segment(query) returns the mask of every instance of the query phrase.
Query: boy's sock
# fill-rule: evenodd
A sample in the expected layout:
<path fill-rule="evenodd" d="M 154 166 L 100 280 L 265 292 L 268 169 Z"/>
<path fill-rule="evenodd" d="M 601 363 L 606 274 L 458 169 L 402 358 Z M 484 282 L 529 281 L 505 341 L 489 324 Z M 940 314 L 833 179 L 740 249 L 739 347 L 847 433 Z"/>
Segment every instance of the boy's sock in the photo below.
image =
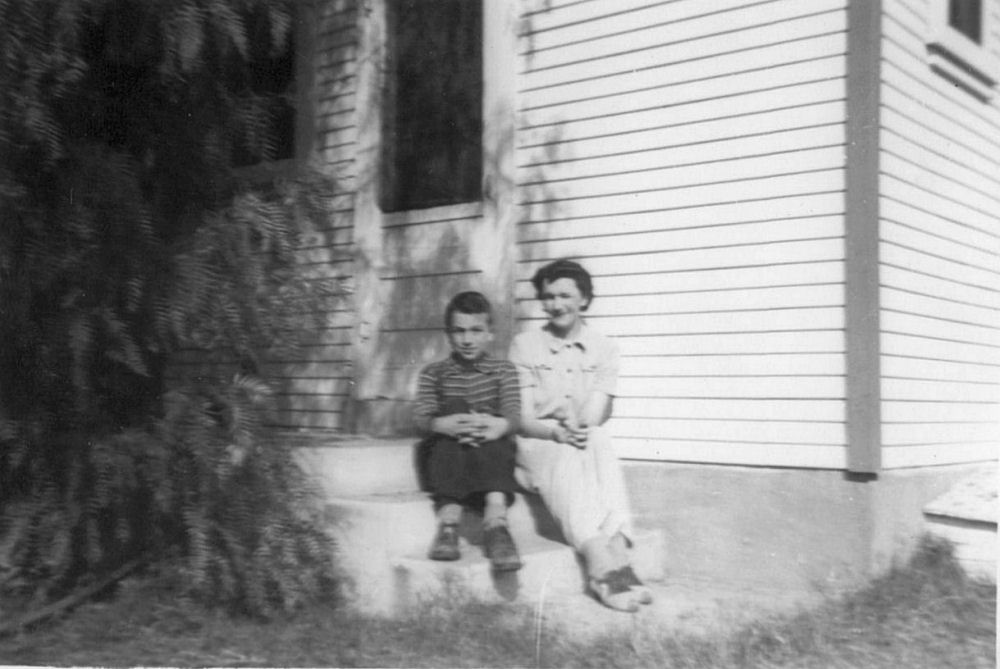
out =
<path fill-rule="evenodd" d="M 501 525 L 506 525 L 507 521 L 507 500 L 504 492 L 486 492 L 483 519 L 483 525 L 484 529 L 489 529 Z"/>
<path fill-rule="evenodd" d="M 437 512 L 437 518 L 440 525 L 458 525 L 461 519 L 462 509 L 461 505 L 452 501 L 447 501 L 440 503 Z"/>

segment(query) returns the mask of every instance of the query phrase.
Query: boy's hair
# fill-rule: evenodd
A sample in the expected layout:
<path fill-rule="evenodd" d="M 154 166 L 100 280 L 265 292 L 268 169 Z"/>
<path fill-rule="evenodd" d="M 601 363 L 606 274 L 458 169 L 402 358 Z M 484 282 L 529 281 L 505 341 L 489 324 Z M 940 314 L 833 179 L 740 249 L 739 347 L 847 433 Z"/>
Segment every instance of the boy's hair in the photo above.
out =
<path fill-rule="evenodd" d="M 536 296 L 540 299 L 543 291 L 544 285 L 563 278 L 571 279 L 575 282 L 583 297 L 588 301 L 584 310 L 588 307 L 594 296 L 591 275 L 577 262 L 567 259 L 560 259 L 542 267 L 536 272 L 531 280 L 536 292 Z"/>
<path fill-rule="evenodd" d="M 446 329 L 450 328 L 452 324 L 451 321 L 453 313 L 457 312 L 465 314 L 486 314 L 489 324 L 492 324 L 492 310 L 491 305 L 487 298 L 481 293 L 474 291 L 466 291 L 457 294 L 450 300 L 446 308 L 444 319 Z"/>

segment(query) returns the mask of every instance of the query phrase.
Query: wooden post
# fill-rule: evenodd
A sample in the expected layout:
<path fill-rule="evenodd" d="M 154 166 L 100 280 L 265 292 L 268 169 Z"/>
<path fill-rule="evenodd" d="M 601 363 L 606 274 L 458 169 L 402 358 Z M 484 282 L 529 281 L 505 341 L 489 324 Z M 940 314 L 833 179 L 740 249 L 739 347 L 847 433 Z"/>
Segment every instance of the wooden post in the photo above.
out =
<path fill-rule="evenodd" d="M 354 326 L 352 334 L 352 357 L 353 367 L 351 396 L 347 404 L 344 425 L 349 431 L 357 431 L 365 422 L 366 404 L 375 398 L 378 370 L 374 364 L 379 346 L 379 333 L 385 301 L 382 296 L 381 282 L 384 266 L 382 215 L 377 202 L 381 119 L 381 92 L 384 73 L 385 17 L 384 4 L 379 1 L 366 1 L 359 9 L 359 39 L 357 65 L 356 122 L 358 126 L 353 237 L 355 252 L 354 281 Z"/>
<path fill-rule="evenodd" d="M 879 253 L 879 153 L 881 69 L 881 20 L 882 4 L 880 0 L 850 0 L 848 7 L 846 195 L 845 234 L 845 320 L 846 340 L 848 471 L 860 474 L 875 474 L 881 469 L 881 439 Z"/>

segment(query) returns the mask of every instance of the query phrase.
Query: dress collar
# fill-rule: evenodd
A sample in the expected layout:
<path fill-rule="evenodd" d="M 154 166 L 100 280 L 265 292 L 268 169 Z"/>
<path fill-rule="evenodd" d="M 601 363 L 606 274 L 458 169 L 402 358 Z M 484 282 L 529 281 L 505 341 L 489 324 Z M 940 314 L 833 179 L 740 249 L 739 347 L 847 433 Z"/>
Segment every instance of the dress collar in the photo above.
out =
<path fill-rule="evenodd" d="M 542 329 L 545 334 L 545 338 L 550 351 L 554 353 L 562 349 L 575 346 L 585 351 L 593 348 L 594 332 L 586 323 L 582 323 L 581 328 L 575 338 L 561 338 L 554 335 L 547 324 Z"/>

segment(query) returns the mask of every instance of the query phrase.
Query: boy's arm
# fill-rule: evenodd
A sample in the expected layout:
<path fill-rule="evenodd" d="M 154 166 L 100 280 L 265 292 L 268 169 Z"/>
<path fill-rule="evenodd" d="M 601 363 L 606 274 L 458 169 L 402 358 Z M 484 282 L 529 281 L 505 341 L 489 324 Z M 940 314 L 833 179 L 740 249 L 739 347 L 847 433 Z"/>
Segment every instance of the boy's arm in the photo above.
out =
<path fill-rule="evenodd" d="M 489 441 L 517 433 L 520 425 L 521 401 L 521 393 L 517 370 L 513 364 L 507 362 L 500 366 L 500 378 L 498 386 L 499 400 L 499 416 L 487 415 L 477 415 L 480 426 L 478 436 L 484 440 Z"/>
<path fill-rule="evenodd" d="M 432 365 L 423 369 L 419 375 L 416 402 L 414 410 L 414 422 L 419 430 L 425 434 L 434 431 L 431 424 L 439 412 L 436 390 L 437 379 Z"/>
<path fill-rule="evenodd" d="M 416 404 L 414 411 L 414 421 L 418 429 L 423 433 L 436 433 L 455 438 L 461 438 L 470 435 L 475 428 L 475 424 L 469 414 L 454 414 L 446 416 L 439 416 L 440 410 L 437 392 L 437 386 L 439 382 L 438 375 L 434 365 L 428 365 L 421 373 L 418 379 L 418 386 Z"/>
<path fill-rule="evenodd" d="M 502 366 L 500 384 L 500 410 L 501 416 L 507 423 L 504 435 L 515 434 L 520 430 L 521 412 L 521 390 L 518 371 L 513 363 L 507 362 Z"/>

